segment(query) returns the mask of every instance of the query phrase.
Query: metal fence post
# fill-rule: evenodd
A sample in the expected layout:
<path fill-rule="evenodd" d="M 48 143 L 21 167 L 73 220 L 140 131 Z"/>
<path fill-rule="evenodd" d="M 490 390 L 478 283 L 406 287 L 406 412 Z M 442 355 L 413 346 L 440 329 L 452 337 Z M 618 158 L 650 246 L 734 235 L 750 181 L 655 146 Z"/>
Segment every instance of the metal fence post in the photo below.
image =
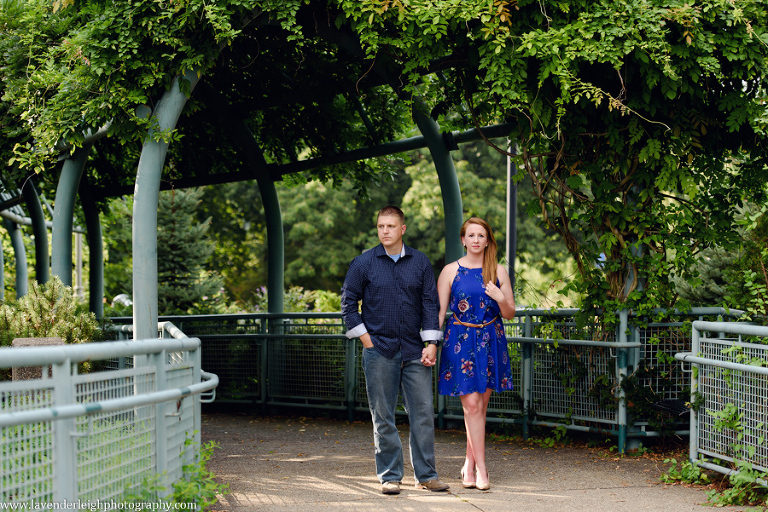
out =
<path fill-rule="evenodd" d="M 266 405 L 267 401 L 268 355 L 269 357 L 268 346 L 268 340 L 266 336 L 261 338 L 260 355 L 260 400 L 262 405 Z M 260 333 L 265 336 L 268 332 L 268 322 L 265 318 L 260 323 Z"/>
<path fill-rule="evenodd" d="M 523 438 L 528 439 L 530 434 L 529 429 L 530 419 L 530 412 L 532 404 L 533 376 L 533 354 L 534 346 L 530 343 L 522 343 L 522 350 L 521 385 L 521 392 L 523 403 Z M 529 338 L 533 337 L 533 320 L 531 315 L 525 315 L 524 337 Z"/>
<path fill-rule="evenodd" d="M 624 454 L 626 449 L 627 431 L 627 407 L 625 393 L 622 384 L 627 375 L 627 347 L 617 347 L 616 372 L 618 387 L 617 393 L 618 403 L 617 417 L 618 429 L 618 452 Z M 626 344 L 627 340 L 628 320 L 628 310 L 621 310 L 619 313 L 619 320 L 618 332 L 616 338 L 621 344 Z"/>
<path fill-rule="evenodd" d="M 167 425 L 166 416 L 167 402 L 160 402 L 155 405 L 155 435 L 156 463 L 155 472 L 159 475 L 164 475 L 162 483 L 163 489 L 159 491 L 160 497 L 166 497 L 170 492 L 168 478 L 168 456 Z M 164 391 L 167 387 L 167 381 L 165 369 L 165 363 L 167 359 L 167 353 L 164 348 L 161 352 L 153 354 L 149 356 L 148 364 L 155 367 L 155 375 L 156 391 Z"/>
<path fill-rule="evenodd" d="M 354 421 L 355 401 L 356 384 L 357 380 L 355 349 L 356 349 L 355 340 L 347 338 L 343 341 L 345 349 L 345 379 L 344 383 L 348 418 L 349 421 Z"/>
<path fill-rule="evenodd" d="M 689 432 L 689 459 L 694 463 L 698 458 L 698 414 L 695 407 L 690 407 L 689 419 L 690 423 Z M 691 394 L 690 398 L 691 404 L 696 403 L 696 396 L 698 392 L 698 374 L 701 370 L 700 364 L 692 363 L 691 380 Z M 700 331 L 692 324 L 692 339 L 691 352 L 694 356 L 698 356 L 700 352 Z"/>
<path fill-rule="evenodd" d="M 53 498 L 55 502 L 73 503 L 77 497 L 78 482 L 77 477 L 77 452 L 76 447 L 77 439 L 71 435 L 75 430 L 75 418 L 59 419 L 53 422 L 54 437 L 53 450 L 53 465 L 54 469 L 53 488 Z M 66 406 L 75 402 L 71 373 L 71 361 L 67 358 L 63 363 L 52 364 L 54 393 L 53 406 Z"/>
<path fill-rule="evenodd" d="M 195 446 L 201 447 L 201 416 L 202 408 L 201 401 L 199 396 L 193 396 L 188 398 L 193 401 L 193 431 Z M 202 379 L 202 340 L 197 349 L 188 352 L 190 359 L 193 365 L 192 374 L 192 383 L 199 383 Z M 200 452 L 198 449 L 195 462 L 199 461 Z"/>

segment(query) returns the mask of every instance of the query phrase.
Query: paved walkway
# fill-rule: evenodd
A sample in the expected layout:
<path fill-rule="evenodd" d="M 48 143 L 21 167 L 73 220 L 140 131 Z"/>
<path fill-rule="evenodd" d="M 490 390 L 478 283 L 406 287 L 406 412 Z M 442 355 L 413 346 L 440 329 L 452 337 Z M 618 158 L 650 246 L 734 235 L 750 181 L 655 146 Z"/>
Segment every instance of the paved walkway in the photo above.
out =
<path fill-rule="evenodd" d="M 465 449 L 465 437 L 463 431 L 436 431 L 437 468 L 441 479 L 452 486 L 447 494 L 414 489 L 406 451 L 406 478 L 400 496 L 381 495 L 374 467 L 371 423 L 292 417 L 265 417 L 217 413 L 203 415 L 202 441 L 215 440 L 219 445 L 208 465 L 220 481 L 229 483 L 229 494 L 222 496 L 213 510 L 240 512 L 253 511 L 317 512 L 321 511 L 382 512 L 430 511 L 485 512 L 583 512 L 684 512 L 689 511 L 712 512 L 703 489 L 658 484 L 658 476 L 666 470 L 661 462 L 645 458 L 615 457 L 603 450 L 583 448 L 550 448 L 506 442 L 488 443 L 487 455 L 492 488 L 486 492 L 462 488 L 459 476 Z M 407 425 L 400 428 L 403 442 L 407 447 Z M 739 507 L 727 507 L 728 512 L 744 511 Z"/>

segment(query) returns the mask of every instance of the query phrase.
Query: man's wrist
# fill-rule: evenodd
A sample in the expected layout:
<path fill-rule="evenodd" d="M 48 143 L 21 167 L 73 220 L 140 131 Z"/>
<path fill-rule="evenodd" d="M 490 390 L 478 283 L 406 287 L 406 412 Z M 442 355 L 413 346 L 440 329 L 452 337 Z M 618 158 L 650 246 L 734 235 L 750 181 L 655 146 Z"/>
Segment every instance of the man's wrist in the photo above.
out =
<path fill-rule="evenodd" d="M 426 343 L 426 345 L 436 345 L 438 344 L 438 340 L 428 340 Z"/>

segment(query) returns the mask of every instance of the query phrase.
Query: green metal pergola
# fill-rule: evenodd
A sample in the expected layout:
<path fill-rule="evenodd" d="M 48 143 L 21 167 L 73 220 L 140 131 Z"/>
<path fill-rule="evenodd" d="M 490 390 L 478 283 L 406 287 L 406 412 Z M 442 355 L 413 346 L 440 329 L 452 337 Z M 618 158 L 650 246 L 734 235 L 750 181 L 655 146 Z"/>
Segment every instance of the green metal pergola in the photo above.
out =
<path fill-rule="evenodd" d="M 316 40 L 334 52 L 318 53 L 329 58 L 329 63 L 315 62 L 302 81 L 295 81 L 276 72 L 280 56 L 279 43 L 264 69 L 249 70 L 243 65 L 252 55 L 271 51 L 249 47 L 249 40 L 228 54 L 218 56 L 224 63 L 206 76 L 194 69 L 174 79 L 172 85 L 153 105 L 136 113 L 156 120 L 146 137 L 134 171 L 103 172 L 109 163 L 98 149 L 109 143 L 110 126 L 86 135 L 83 145 L 72 152 L 66 145 L 61 147 L 61 168 L 56 187 L 52 222 L 47 225 L 33 178 L 15 188 L 6 185 L 0 208 L 15 251 L 17 296 L 26 294 L 26 258 L 18 224 L 30 224 L 35 232 L 36 280 L 45 283 L 51 274 L 59 276 L 65 284 L 72 286 L 72 237 L 75 206 L 80 201 L 85 218 L 85 231 L 90 250 L 90 309 L 99 317 L 103 316 L 103 270 L 101 229 L 96 200 L 133 193 L 133 330 L 135 339 L 155 338 L 158 313 L 157 218 L 159 192 L 164 189 L 177 189 L 248 180 L 255 180 L 262 198 L 267 224 L 269 313 L 283 312 L 284 248 L 282 216 L 275 185 L 284 175 L 424 148 L 430 151 L 441 186 L 445 216 L 446 259 L 451 262 L 463 255 L 459 234 L 463 218 L 461 190 L 450 152 L 463 142 L 507 136 L 511 126 L 504 124 L 445 133 L 417 100 L 410 114 L 421 135 L 384 143 L 370 115 L 376 115 L 373 101 L 366 105 L 367 91 L 389 87 L 394 101 L 402 94 L 402 86 L 392 63 L 383 57 L 370 66 L 352 34 L 328 25 L 314 26 Z M 309 144 L 323 149 L 309 158 L 299 159 L 285 148 L 286 159 L 270 162 L 262 146 L 267 131 L 276 140 L 289 136 L 309 138 L 312 129 L 304 124 L 313 119 L 332 120 L 340 113 L 331 105 L 337 97 L 345 100 L 343 108 L 354 105 L 359 125 L 368 144 L 350 148 L 342 133 L 328 141 L 310 140 Z M 170 178 L 165 167 L 170 145 L 153 137 L 153 132 L 177 129 L 186 134 L 176 152 L 196 155 L 188 160 L 205 162 L 187 174 Z M 374 70 L 364 79 L 335 72 L 341 67 Z M 89 164 L 100 167 L 98 184 L 87 174 Z M 49 275 L 46 229 L 52 228 Z M 269 117 L 294 120 L 270 127 Z M 507 229 L 514 233 L 514 215 Z M 112 145 L 105 153 L 122 151 Z M 425 74 L 439 71 L 439 63 Z M 19 210 L 23 201 L 28 217 Z M 196 109 L 187 108 L 191 99 Z"/>

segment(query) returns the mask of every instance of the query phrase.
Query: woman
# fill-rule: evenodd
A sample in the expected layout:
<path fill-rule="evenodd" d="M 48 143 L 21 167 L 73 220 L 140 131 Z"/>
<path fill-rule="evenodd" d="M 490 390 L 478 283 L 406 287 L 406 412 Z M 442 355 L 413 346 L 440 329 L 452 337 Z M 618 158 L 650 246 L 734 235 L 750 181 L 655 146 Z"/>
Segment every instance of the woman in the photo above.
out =
<path fill-rule="evenodd" d="M 466 252 L 465 256 L 445 267 L 440 274 L 437 285 L 440 303 L 440 317 L 441 327 L 449 308 L 453 313 L 447 322 L 441 354 L 440 375 L 438 390 L 441 395 L 460 396 L 463 409 L 467 436 L 466 459 L 461 471 L 463 487 L 489 490 L 490 484 L 485 457 L 485 429 L 487 408 L 492 390 L 500 392 L 512 389 L 511 369 L 502 319 L 512 319 L 515 313 L 515 305 L 509 276 L 506 270 L 496 262 L 497 245 L 490 226 L 482 219 L 472 217 L 463 224 L 460 233 Z"/>

